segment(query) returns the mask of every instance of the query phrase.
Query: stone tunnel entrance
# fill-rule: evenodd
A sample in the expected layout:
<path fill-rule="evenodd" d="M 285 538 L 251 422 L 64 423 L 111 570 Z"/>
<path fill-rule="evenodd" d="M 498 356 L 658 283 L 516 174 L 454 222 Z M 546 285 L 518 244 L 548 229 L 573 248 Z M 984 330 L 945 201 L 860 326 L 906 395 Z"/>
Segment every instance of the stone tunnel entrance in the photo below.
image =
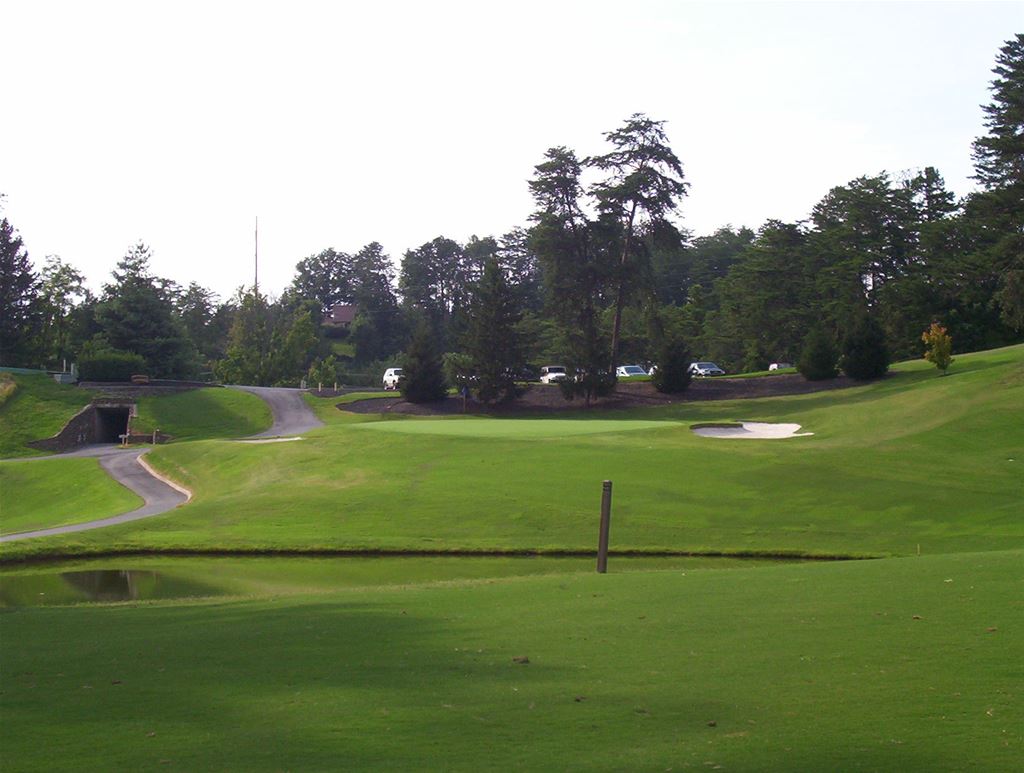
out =
<path fill-rule="evenodd" d="M 128 433 L 128 425 L 130 414 L 130 406 L 122 405 L 118 406 L 96 406 L 96 435 L 94 443 L 121 443 L 121 436 Z"/>

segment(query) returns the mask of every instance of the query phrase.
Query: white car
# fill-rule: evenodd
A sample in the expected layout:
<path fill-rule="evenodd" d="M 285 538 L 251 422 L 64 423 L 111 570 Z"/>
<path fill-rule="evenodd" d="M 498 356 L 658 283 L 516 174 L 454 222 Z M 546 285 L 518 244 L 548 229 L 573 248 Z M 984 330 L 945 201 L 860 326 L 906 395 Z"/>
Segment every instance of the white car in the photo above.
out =
<path fill-rule="evenodd" d="M 773 371 L 791 368 L 794 366 L 790 363 L 784 362 L 774 362 L 769 365 L 769 371 Z"/>
<path fill-rule="evenodd" d="M 540 370 L 540 379 L 541 383 L 550 384 L 566 379 L 568 375 L 564 366 L 558 365 L 543 366 Z"/>
<path fill-rule="evenodd" d="M 706 376 L 716 376 L 725 375 L 725 372 L 714 363 L 705 361 L 695 362 L 690 364 L 689 369 L 691 375 L 703 377 Z"/>
<path fill-rule="evenodd" d="M 384 390 L 395 390 L 399 389 L 401 380 L 403 376 L 402 368 L 388 368 L 385 372 L 382 380 Z"/>
<path fill-rule="evenodd" d="M 621 378 L 627 378 L 637 376 L 645 376 L 649 374 L 641 367 L 637 365 L 624 365 L 616 367 L 616 377 Z"/>

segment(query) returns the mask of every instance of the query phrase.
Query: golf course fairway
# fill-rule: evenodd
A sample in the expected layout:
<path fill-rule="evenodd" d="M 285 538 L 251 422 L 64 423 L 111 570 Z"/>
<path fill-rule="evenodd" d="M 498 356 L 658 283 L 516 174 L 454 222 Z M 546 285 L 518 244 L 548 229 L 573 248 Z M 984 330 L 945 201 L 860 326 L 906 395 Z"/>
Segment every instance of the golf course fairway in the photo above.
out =
<path fill-rule="evenodd" d="M 923 362 L 902 363 L 878 383 L 798 396 L 526 418 L 433 418 L 345 413 L 326 400 L 308 398 L 326 424 L 293 443 L 243 445 L 191 422 L 187 392 L 173 408 L 183 440 L 152 449 L 149 463 L 196 494 L 189 505 L 139 523 L 0 545 L 2 767 L 13 770 L 483 770 L 1020 770 L 1024 739 L 1024 345 L 959 356 L 948 377 Z M 169 595 L 135 595 L 129 601 L 84 602 L 71 576 L 93 565 L 134 574 L 140 585 L 164 582 Z M 39 526 L 68 516 L 46 507 L 46 479 L 11 476 L 16 464 L 44 476 L 47 462 L 0 462 L 3 497 Z M 734 443 L 692 434 L 693 423 L 797 423 L 812 436 Z M 614 481 L 609 574 L 593 573 L 601 481 Z M 75 480 L 102 474 L 80 465 Z M 772 561 L 778 557 L 863 560 Z"/>

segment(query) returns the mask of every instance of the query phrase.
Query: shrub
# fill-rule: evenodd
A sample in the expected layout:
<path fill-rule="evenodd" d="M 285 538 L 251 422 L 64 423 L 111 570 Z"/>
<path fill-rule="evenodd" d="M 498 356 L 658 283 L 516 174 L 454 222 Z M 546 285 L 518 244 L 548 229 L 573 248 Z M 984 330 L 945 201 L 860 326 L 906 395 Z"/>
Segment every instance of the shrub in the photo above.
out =
<path fill-rule="evenodd" d="M 431 332 L 428 326 L 422 325 L 414 335 L 404 359 L 403 372 L 404 379 L 401 388 L 403 398 L 410 402 L 418 403 L 431 402 L 443 399 L 447 393 L 445 378 L 443 373 L 441 359 L 434 346 Z"/>
<path fill-rule="evenodd" d="M 922 340 L 926 345 L 924 359 L 935 364 L 938 369 L 942 371 L 942 375 L 946 375 L 948 369 L 954 360 L 951 355 L 952 351 L 952 339 L 948 334 L 946 328 L 935 321 L 922 335 Z"/>
<path fill-rule="evenodd" d="M 889 368 L 889 355 L 883 330 L 874 317 L 865 314 L 856 321 L 843 340 L 842 351 L 842 370 L 851 378 L 858 380 L 867 380 L 881 377 Z"/>
<path fill-rule="evenodd" d="M 468 354 L 455 352 L 444 353 L 442 360 L 443 366 L 443 372 L 447 382 L 460 389 L 470 386 L 472 382 L 473 370 L 472 358 Z"/>
<path fill-rule="evenodd" d="M 13 396 L 17 389 L 17 384 L 9 373 L 0 373 L 0 408 Z"/>
<path fill-rule="evenodd" d="M 146 360 L 140 355 L 130 352 L 113 349 L 100 349 L 81 356 L 78 362 L 79 376 L 82 381 L 130 381 L 132 375 L 146 373 Z"/>
<path fill-rule="evenodd" d="M 307 380 L 311 389 L 322 384 L 329 387 L 333 386 L 338 380 L 338 365 L 336 359 L 333 354 L 324 359 L 314 362 L 310 367 L 307 374 Z"/>
<path fill-rule="evenodd" d="M 689 370 L 690 358 L 690 352 L 684 341 L 680 338 L 667 338 L 659 348 L 657 366 L 651 380 L 656 390 L 661 393 L 674 394 L 681 393 L 687 389 L 691 381 L 691 374 Z"/>
<path fill-rule="evenodd" d="M 830 335 L 821 329 L 817 328 L 811 330 L 805 338 L 796 369 L 809 381 L 815 381 L 835 378 L 838 374 L 837 364 L 839 357 L 838 352 Z"/>

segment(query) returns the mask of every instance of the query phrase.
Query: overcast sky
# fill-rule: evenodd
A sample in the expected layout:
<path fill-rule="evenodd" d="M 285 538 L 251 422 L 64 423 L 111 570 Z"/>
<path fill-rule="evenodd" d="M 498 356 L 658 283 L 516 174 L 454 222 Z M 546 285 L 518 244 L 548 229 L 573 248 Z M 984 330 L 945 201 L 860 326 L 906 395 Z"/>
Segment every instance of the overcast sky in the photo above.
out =
<path fill-rule="evenodd" d="M 51 253 L 78 267 L 97 290 L 130 246 L 141 239 L 153 248 L 153 271 L 184 285 L 194 280 L 224 296 L 252 281 L 254 218 L 259 217 L 260 288 L 278 293 L 290 282 L 297 260 L 328 247 L 350 252 L 378 240 L 397 262 L 403 252 L 441 234 L 463 242 L 471 235 L 498 235 L 526 222 L 532 206 L 526 182 L 548 147 L 566 144 L 582 156 L 604 151 L 603 135 L 636 111 L 662 121 L 691 186 L 679 222 L 699 236 L 728 223 L 758 228 L 766 219 L 801 220 L 827 191 L 858 176 L 936 166 L 960 196 L 972 190 L 970 144 L 983 131 L 982 112 L 998 48 L 1024 26 L 1024 3 L 697 3 L 649 1 L 383 2 L 63 2 L 0 0 L 3 119 L 0 123 L 0 193 L 6 194 L 4 209 L 38 266 Z"/>

